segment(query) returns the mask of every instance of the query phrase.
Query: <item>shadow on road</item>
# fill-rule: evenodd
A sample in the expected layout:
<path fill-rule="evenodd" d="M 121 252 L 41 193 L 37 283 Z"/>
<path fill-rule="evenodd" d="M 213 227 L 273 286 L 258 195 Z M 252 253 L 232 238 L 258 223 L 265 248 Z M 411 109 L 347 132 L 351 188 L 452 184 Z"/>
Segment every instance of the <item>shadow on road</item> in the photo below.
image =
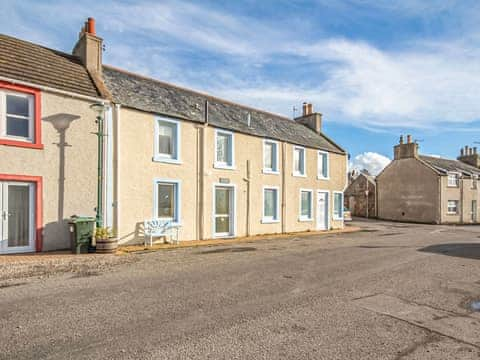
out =
<path fill-rule="evenodd" d="M 440 244 L 428 246 L 420 249 L 418 251 L 425 252 L 441 254 L 449 256 L 459 257 L 473 259 L 480 259 L 480 243 L 449 243 L 445 244 Z"/>

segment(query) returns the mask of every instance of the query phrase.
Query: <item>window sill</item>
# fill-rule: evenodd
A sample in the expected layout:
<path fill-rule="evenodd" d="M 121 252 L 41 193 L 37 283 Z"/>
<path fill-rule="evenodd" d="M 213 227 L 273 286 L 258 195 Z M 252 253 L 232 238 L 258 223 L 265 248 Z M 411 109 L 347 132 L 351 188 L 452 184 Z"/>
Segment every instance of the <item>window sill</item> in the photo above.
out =
<path fill-rule="evenodd" d="M 269 224 L 280 223 L 280 220 L 266 219 L 262 219 L 261 222 L 263 224 Z"/>
<path fill-rule="evenodd" d="M 330 180 L 330 177 L 327 177 L 317 176 L 317 179 L 320 180 Z"/>
<path fill-rule="evenodd" d="M 10 146 L 17 147 L 28 148 L 41 150 L 44 149 L 44 145 L 40 143 L 33 143 L 24 141 L 14 140 L 0 139 L 0 145 Z"/>
<path fill-rule="evenodd" d="M 458 216 L 459 214 L 455 212 L 456 213 L 452 212 L 447 212 L 446 215 L 453 216 Z"/>
<path fill-rule="evenodd" d="M 278 171 L 271 170 L 265 169 L 264 170 L 263 168 L 262 173 L 267 174 L 275 175 L 279 175 L 281 173 Z"/>
<path fill-rule="evenodd" d="M 306 178 L 307 176 L 306 174 L 294 173 L 292 173 L 292 176 L 297 177 L 301 177 Z"/>
<path fill-rule="evenodd" d="M 234 165 L 228 166 L 230 165 L 225 165 L 216 163 L 215 162 L 213 166 L 215 169 L 230 170 L 234 170 L 236 169 Z"/>
<path fill-rule="evenodd" d="M 335 216 L 331 218 L 335 221 L 344 221 L 344 217 L 335 217 Z"/>
<path fill-rule="evenodd" d="M 299 218 L 298 221 L 301 222 L 313 222 L 313 218 Z"/>
<path fill-rule="evenodd" d="M 164 163 L 177 164 L 182 164 L 183 162 L 179 159 L 174 159 L 157 156 L 154 156 L 151 161 Z"/>
<path fill-rule="evenodd" d="M 459 185 L 447 185 L 448 188 L 459 188 Z"/>

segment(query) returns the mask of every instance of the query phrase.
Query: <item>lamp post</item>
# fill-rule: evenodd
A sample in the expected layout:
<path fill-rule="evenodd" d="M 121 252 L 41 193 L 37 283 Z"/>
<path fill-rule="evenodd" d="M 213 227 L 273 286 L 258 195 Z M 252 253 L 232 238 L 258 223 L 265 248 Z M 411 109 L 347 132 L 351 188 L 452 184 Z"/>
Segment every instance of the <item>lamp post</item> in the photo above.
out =
<path fill-rule="evenodd" d="M 103 227 L 103 161 L 103 157 L 104 143 L 103 139 L 105 135 L 103 131 L 104 116 L 105 112 L 108 108 L 108 105 L 101 103 L 93 103 L 90 107 L 96 114 L 96 121 L 98 128 L 96 133 L 98 141 L 98 152 L 97 167 L 98 171 L 97 176 L 97 194 L 96 217 L 96 227 L 98 228 Z"/>

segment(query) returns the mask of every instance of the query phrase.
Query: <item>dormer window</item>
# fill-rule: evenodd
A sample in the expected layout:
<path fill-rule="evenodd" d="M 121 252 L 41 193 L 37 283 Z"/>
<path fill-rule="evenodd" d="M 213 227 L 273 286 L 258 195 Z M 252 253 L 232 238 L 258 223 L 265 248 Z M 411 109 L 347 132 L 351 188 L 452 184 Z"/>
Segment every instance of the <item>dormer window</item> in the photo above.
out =
<path fill-rule="evenodd" d="M 459 187 L 459 174 L 457 173 L 449 173 L 448 176 L 448 187 Z"/>

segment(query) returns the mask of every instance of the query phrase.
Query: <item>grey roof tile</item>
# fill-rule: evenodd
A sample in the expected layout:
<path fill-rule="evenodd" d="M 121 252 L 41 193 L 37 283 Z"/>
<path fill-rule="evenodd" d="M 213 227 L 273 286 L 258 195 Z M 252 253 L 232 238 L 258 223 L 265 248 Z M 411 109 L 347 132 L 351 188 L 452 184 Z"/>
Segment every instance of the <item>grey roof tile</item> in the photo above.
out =
<path fill-rule="evenodd" d="M 108 66 L 104 66 L 103 73 L 105 83 L 112 95 L 114 101 L 131 108 L 154 113 L 167 115 L 201 123 L 205 122 L 205 105 L 208 100 L 208 122 L 213 126 L 256 136 L 270 138 L 308 147 L 344 154 L 344 150 L 323 134 L 319 134 L 303 125 L 285 117 L 234 103 L 194 91 L 128 72 Z M 251 122 L 249 127 L 247 123 L 248 114 L 250 114 Z"/>
<path fill-rule="evenodd" d="M 458 160 L 454 160 L 437 157 L 427 156 L 423 155 L 419 155 L 419 159 L 425 162 L 431 166 L 438 171 L 445 174 L 448 172 L 459 172 L 465 174 L 473 174 L 480 175 L 480 169 L 464 163 Z"/>

